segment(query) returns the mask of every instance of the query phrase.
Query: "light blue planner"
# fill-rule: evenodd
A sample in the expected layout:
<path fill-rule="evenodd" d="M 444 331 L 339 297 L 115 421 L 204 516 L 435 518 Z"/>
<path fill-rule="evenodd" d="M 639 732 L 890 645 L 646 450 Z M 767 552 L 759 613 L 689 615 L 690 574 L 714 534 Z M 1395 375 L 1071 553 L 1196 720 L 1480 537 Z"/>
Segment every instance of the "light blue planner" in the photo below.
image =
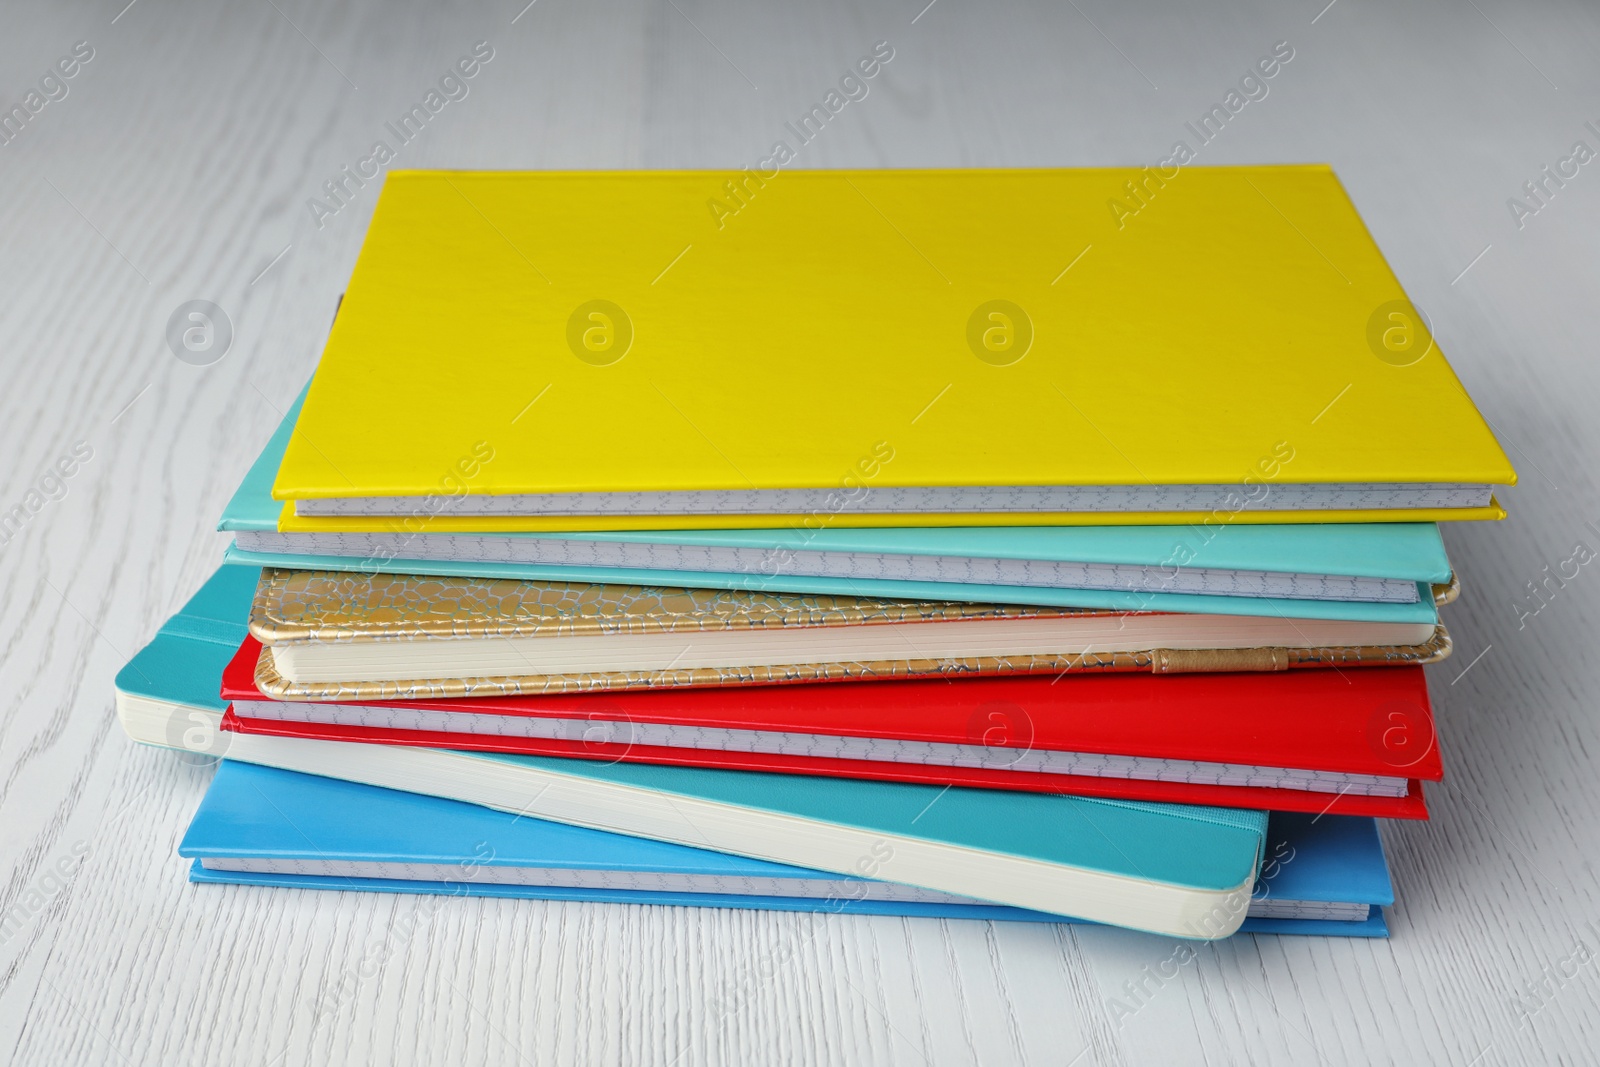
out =
<path fill-rule="evenodd" d="M 193 862 L 192 881 L 272 886 L 860 914 L 1069 923 L 1079 920 L 884 883 L 567 825 L 457 802 L 226 760 L 220 767 L 178 850 Z M 1374 819 L 1274 815 L 1268 830 L 1268 863 L 1255 889 L 1243 932 L 1384 936 L 1382 909 L 1393 898 Z"/>

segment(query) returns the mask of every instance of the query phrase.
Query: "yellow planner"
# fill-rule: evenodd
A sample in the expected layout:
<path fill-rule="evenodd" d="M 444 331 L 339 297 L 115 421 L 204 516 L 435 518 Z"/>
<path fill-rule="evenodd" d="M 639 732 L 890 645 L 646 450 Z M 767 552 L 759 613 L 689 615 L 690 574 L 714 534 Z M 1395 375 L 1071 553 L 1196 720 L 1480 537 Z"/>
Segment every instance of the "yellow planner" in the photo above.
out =
<path fill-rule="evenodd" d="M 1501 517 L 1492 492 L 1516 474 L 1327 166 L 1153 169 L 693 172 L 391 172 L 342 304 L 274 485 L 284 531 L 537 531 L 665 528 L 1405 521 Z"/>

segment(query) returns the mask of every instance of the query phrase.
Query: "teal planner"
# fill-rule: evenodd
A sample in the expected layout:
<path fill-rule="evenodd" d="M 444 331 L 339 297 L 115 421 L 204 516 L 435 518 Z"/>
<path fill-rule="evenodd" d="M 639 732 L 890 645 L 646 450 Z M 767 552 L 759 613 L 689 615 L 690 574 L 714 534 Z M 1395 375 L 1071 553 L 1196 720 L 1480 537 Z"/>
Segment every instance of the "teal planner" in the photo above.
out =
<path fill-rule="evenodd" d="M 566 533 L 428 534 L 423 523 L 412 523 L 392 534 L 279 533 L 280 502 L 271 499 L 271 486 L 298 415 L 300 400 L 294 402 L 225 510 L 218 528 L 236 534 L 225 560 L 251 566 L 753 590 L 837 595 L 1386 622 L 1437 622 L 1434 588 L 1452 580 L 1450 566 L 1435 523 L 1398 523 L 1187 526 L 725 530 Z"/>
<path fill-rule="evenodd" d="M 259 568 L 226 565 L 219 567 L 177 613 L 159 628 L 154 638 L 125 665 L 114 680 L 117 695 L 222 713 L 228 704 L 219 697 L 221 673 L 249 632 L 246 622 L 259 577 Z"/>

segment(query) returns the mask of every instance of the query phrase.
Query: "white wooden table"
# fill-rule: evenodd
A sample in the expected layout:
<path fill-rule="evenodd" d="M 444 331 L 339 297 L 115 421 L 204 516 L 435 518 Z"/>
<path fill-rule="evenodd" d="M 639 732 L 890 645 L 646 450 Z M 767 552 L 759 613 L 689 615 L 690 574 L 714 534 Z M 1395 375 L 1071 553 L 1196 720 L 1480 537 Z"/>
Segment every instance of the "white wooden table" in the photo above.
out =
<path fill-rule="evenodd" d="M 902 0 L 872 6 L 715 0 L 313 4 L 305 0 L 82 2 L 42 9 L 8 0 L 0 14 L 0 103 L 20 103 L 79 41 L 89 42 L 0 155 L 0 513 L 24 507 L 0 549 L 0 914 L 11 915 L 0 943 L 0 1062 L 109 1064 L 494 1063 L 1578 1063 L 1600 1058 L 1600 895 L 1596 884 L 1600 565 L 1585 566 L 1534 615 L 1519 614 L 1526 587 L 1583 545 L 1600 552 L 1600 360 L 1600 161 L 1583 167 L 1520 224 L 1506 202 L 1581 141 L 1600 151 L 1600 15 L 1586 5 L 1440 0 L 1389 11 L 1369 0 L 1236 4 Z M 124 739 L 112 713 L 112 675 L 211 571 L 226 539 L 211 526 L 240 475 L 308 373 L 373 206 L 374 183 L 333 205 L 321 187 L 371 154 L 374 142 L 480 40 L 494 53 L 396 157 L 393 165 L 499 168 L 735 167 L 755 162 L 879 40 L 895 49 L 884 72 L 802 152 L 797 167 L 1153 163 L 1280 40 L 1294 57 L 1200 154 L 1200 163 L 1331 161 L 1523 474 L 1505 521 L 1446 532 L 1466 593 L 1448 613 L 1457 655 L 1431 672 L 1448 761 L 1429 824 L 1386 827 L 1399 902 L 1390 942 L 1242 937 L 1211 947 L 1134 999 L 1125 988 L 1172 957 L 1175 942 L 1116 930 L 458 899 L 432 911 L 413 897 L 190 886 L 174 849 L 211 773 Z M 195 298 L 216 301 L 234 326 L 230 351 L 209 367 L 179 362 L 164 339 L 173 309 Z M 360 975 L 347 1007 L 318 1017 L 316 998 L 352 968 Z M 43 475 L 76 447 L 93 453 L 60 482 Z"/>

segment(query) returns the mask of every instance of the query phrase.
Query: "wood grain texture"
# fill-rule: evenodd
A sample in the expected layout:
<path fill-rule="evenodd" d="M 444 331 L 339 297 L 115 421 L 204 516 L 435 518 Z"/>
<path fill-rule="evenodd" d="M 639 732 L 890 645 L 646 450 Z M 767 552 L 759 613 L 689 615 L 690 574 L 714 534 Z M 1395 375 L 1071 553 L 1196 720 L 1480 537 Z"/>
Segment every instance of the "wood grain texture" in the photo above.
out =
<path fill-rule="evenodd" d="M 1600 17 L 1591 5 L 1506 0 L 1218 4 L 908 0 L 872 4 L 646 0 L 427 3 L 122 0 L 33 5 L 7 0 L 0 15 L 0 102 L 15 103 L 75 41 L 89 40 L 95 56 L 0 155 L 0 512 L 21 503 L 49 464 L 82 440 L 94 455 L 0 550 L 0 914 L 23 914 L 0 944 L 0 1062 L 72 1064 L 587 1063 L 1183 1064 L 1187 1063 L 1591 1063 L 1600 1034 L 1600 896 L 1596 878 L 1600 575 L 1591 563 L 1527 616 L 1524 590 L 1582 543 L 1600 550 L 1595 292 L 1600 285 L 1600 163 L 1585 166 L 1518 228 L 1506 202 L 1580 140 L 1600 149 Z M 878 39 L 896 54 L 870 91 L 800 152 L 799 167 L 1151 163 L 1280 39 L 1295 57 L 1200 155 L 1199 163 L 1331 161 L 1523 474 L 1506 522 L 1447 531 L 1466 591 L 1448 613 L 1458 653 L 1431 671 L 1449 774 L 1429 824 L 1386 828 L 1399 896 L 1391 942 L 1244 937 L 1201 949 L 1124 1014 L 1111 1001 L 1173 954 L 1175 943 L 1116 930 L 189 886 L 174 849 L 210 773 L 125 741 L 112 714 L 113 673 L 213 568 L 225 540 L 210 528 L 228 493 L 310 370 L 373 204 L 371 184 L 319 227 L 305 204 L 480 39 L 495 58 L 399 155 L 396 166 L 685 167 L 751 164 Z M 232 350 L 207 368 L 178 362 L 163 341 L 167 316 L 192 297 L 217 301 L 234 322 Z"/>

